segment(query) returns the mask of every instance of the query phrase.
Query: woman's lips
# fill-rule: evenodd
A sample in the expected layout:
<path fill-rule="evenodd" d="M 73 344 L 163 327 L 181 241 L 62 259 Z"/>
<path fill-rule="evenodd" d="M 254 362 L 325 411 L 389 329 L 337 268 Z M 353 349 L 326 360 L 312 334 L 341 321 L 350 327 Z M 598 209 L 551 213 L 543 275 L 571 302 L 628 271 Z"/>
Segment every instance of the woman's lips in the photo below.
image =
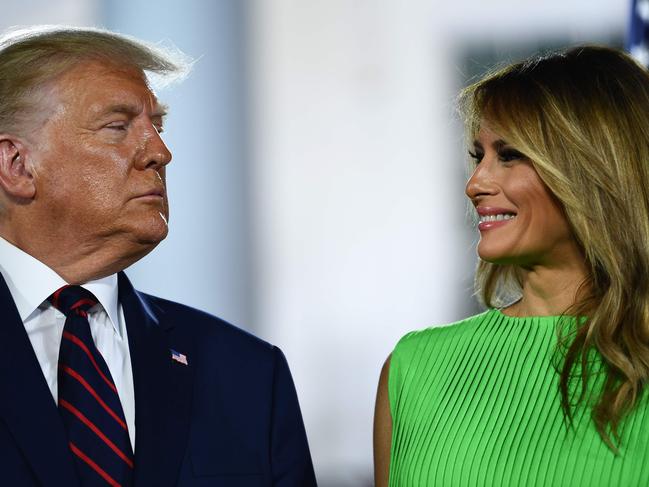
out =
<path fill-rule="evenodd" d="M 503 226 L 510 222 L 516 218 L 516 214 L 514 211 L 504 208 L 480 206 L 476 208 L 480 221 L 478 225 L 478 230 L 484 231 Z"/>
<path fill-rule="evenodd" d="M 510 218 L 512 219 L 507 219 L 491 221 L 481 221 L 478 225 L 479 231 L 484 231 L 496 228 L 498 228 L 507 224 L 516 218 Z"/>

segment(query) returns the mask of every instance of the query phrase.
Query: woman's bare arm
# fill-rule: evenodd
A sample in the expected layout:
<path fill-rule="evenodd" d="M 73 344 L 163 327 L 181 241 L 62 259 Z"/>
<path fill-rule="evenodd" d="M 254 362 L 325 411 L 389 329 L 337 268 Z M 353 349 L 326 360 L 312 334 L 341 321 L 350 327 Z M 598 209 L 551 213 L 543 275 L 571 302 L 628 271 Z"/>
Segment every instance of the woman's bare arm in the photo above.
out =
<path fill-rule="evenodd" d="M 374 425 L 374 467 L 375 487 L 388 487 L 391 442 L 392 432 L 392 421 L 389 403 L 388 392 L 388 379 L 390 363 L 390 357 L 389 355 L 382 368 L 380 376 L 375 406 Z"/>

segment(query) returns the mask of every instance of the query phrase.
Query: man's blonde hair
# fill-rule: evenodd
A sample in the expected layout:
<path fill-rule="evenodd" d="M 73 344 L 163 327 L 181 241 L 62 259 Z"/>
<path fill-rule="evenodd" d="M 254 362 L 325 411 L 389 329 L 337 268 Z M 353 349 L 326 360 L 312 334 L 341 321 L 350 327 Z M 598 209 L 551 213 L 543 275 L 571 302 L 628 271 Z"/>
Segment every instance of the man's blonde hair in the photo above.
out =
<path fill-rule="evenodd" d="M 0 37 L 0 132 L 11 132 L 22 129 L 23 124 L 38 107 L 38 89 L 47 83 L 52 81 L 79 63 L 85 61 L 100 61 L 109 62 L 121 66 L 137 68 L 147 75 L 155 75 L 168 81 L 184 76 L 189 70 L 191 64 L 185 56 L 177 50 L 163 48 L 149 44 L 128 36 L 100 29 L 53 26 L 37 26 L 28 28 L 11 30 Z"/>

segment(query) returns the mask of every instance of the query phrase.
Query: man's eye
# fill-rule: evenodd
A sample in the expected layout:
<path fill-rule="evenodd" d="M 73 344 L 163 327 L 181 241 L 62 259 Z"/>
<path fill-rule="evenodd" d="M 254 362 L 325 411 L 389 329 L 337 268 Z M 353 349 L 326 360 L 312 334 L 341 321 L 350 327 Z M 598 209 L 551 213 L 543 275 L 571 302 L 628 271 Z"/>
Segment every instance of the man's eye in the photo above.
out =
<path fill-rule="evenodd" d="M 125 122 L 112 122 L 108 124 L 104 127 L 107 128 L 117 130 L 126 130 L 128 126 L 129 125 Z"/>

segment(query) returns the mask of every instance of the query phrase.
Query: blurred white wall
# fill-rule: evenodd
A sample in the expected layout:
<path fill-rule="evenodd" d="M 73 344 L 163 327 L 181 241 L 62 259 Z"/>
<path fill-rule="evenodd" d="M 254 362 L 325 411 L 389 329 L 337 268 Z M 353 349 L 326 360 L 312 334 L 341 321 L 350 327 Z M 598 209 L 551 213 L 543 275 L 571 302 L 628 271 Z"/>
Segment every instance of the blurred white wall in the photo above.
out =
<path fill-rule="evenodd" d="M 456 135 L 450 122 L 452 78 L 443 74 L 452 61 L 435 32 L 430 30 L 432 11 L 425 1 L 406 2 L 346 1 L 260 1 L 255 3 L 251 25 L 252 135 L 252 194 L 255 235 L 255 273 L 258 290 L 257 329 L 285 348 L 299 390 L 318 473 L 332 481 L 332 473 L 341 473 L 339 481 L 358 486 L 366 482 L 371 452 L 370 429 L 378 369 L 398 337 L 408 330 L 459 317 L 468 293 L 461 285 L 472 264 L 462 240 L 458 249 L 457 235 L 464 224 L 463 182 L 457 173 Z"/>
<path fill-rule="evenodd" d="M 0 4 L 1 9 L 0 22 L 0 30 L 4 31 L 7 27 L 40 24 L 61 24 L 82 26 L 87 25 L 95 25 L 99 20 L 101 13 L 101 0 L 59 0 L 55 1 L 37 0 L 3 0 Z"/>

